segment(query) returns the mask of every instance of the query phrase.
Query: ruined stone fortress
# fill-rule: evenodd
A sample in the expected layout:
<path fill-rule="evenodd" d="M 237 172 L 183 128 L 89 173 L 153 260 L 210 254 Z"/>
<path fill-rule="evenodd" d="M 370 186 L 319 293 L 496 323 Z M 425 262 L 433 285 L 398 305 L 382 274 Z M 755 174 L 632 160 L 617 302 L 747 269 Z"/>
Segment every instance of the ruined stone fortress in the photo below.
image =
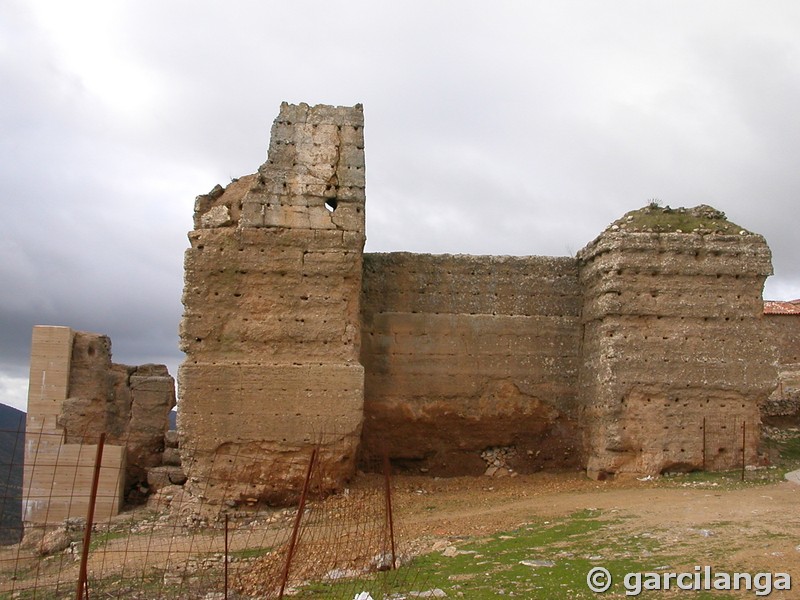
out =
<path fill-rule="evenodd" d="M 339 488 L 361 468 L 386 455 L 395 467 L 437 475 L 483 474 L 488 457 L 503 456 L 503 468 L 525 473 L 548 468 L 582 468 L 592 477 L 700 469 L 726 469 L 759 462 L 760 410 L 778 384 L 777 366 L 800 366 L 798 320 L 779 322 L 764 317 L 763 284 L 772 271 L 770 251 L 763 237 L 735 225 L 710 206 L 673 210 L 652 205 L 621 217 L 574 257 L 432 255 L 403 253 L 365 254 L 365 170 L 362 108 L 283 104 L 273 126 L 267 161 L 255 172 L 197 198 L 185 261 L 184 314 L 179 335 L 186 358 L 179 370 L 178 427 L 188 490 L 210 501 L 286 501 L 300 488 L 311 449 L 316 447 L 327 490 Z M 216 492 L 210 481 L 226 481 Z M 157 406 L 172 406 L 167 395 Z"/>
<path fill-rule="evenodd" d="M 482 473 L 487 467 L 480 453 L 490 447 L 514 447 L 514 469 L 523 472 L 552 467 L 585 467 L 591 476 L 619 473 L 654 474 L 667 470 L 732 468 L 740 464 L 743 423 L 745 462 L 757 463 L 759 408 L 776 386 L 775 349 L 763 326 L 762 284 L 772 271 L 770 251 L 763 237 L 734 225 L 709 206 L 683 212 L 653 207 L 622 218 L 572 258 L 362 253 L 365 241 L 365 170 L 362 108 L 283 104 L 273 126 L 268 159 L 255 173 L 197 198 L 185 261 L 184 317 L 180 337 L 186 358 L 179 371 L 179 432 L 193 446 L 192 472 L 201 481 L 221 450 L 262 459 L 244 473 L 231 466 L 230 479 L 247 485 L 241 494 L 270 496 L 299 483 L 295 458 L 319 443 L 331 487 L 339 486 L 366 459 L 387 453 L 394 464 L 440 475 Z M 704 427 L 729 428 L 729 439 L 703 447 Z M 682 220 L 695 223 L 689 231 L 674 225 Z"/>

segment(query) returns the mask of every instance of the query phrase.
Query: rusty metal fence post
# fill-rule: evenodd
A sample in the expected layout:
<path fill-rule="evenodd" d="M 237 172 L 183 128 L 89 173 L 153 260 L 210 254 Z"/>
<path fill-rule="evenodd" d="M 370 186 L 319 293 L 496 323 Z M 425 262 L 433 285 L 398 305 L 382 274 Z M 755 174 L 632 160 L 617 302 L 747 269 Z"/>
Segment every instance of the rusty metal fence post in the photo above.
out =
<path fill-rule="evenodd" d="M 706 448 L 707 444 L 706 427 L 706 417 L 703 417 L 702 426 L 702 470 L 705 472 L 707 469 Z"/>
<path fill-rule="evenodd" d="M 744 420 L 742 423 L 742 446 L 741 457 L 742 457 L 741 464 L 742 462 L 741 471 L 741 479 L 742 483 L 745 479 L 746 461 L 746 423 Z"/>
<path fill-rule="evenodd" d="M 224 523 L 224 599 L 228 600 L 229 576 L 228 568 L 229 556 L 229 516 L 226 512 Z"/>
<path fill-rule="evenodd" d="M 318 450 L 315 446 L 312 452 L 310 459 L 306 476 L 299 503 L 297 514 L 295 519 L 285 564 L 283 569 L 280 589 L 279 594 L 279 599 L 283 599 L 285 590 L 288 580 L 291 564 L 296 547 L 301 523 L 303 515 Z"/>
<path fill-rule="evenodd" d="M 386 510 L 386 517 L 390 539 L 392 562 L 392 570 L 397 569 L 396 558 L 396 552 L 394 530 L 393 508 L 392 503 L 391 478 L 391 465 L 387 454 L 384 454 L 384 461 L 385 494 Z"/>
<path fill-rule="evenodd" d="M 98 442 L 94 464 L 92 483 L 84 533 L 80 567 L 76 593 L 76 600 L 81 600 L 83 596 L 87 600 L 89 597 L 87 581 L 89 546 L 90 546 L 96 500 L 98 491 L 101 465 L 105 440 L 105 433 L 101 433 Z"/>

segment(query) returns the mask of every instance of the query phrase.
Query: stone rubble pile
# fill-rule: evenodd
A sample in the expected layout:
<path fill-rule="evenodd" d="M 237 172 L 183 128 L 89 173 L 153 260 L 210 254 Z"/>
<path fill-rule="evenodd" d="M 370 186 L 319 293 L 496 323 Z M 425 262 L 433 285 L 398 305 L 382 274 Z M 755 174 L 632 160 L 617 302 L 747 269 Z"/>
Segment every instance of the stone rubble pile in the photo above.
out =
<path fill-rule="evenodd" d="M 163 452 L 161 465 L 148 469 L 147 474 L 147 484 L 151 490 L 157 492 L 163 488 L 175 485 L 181 486 L 188 480 L 181 465 L 181 459 L 178 444 L 178 436 L 176 431 L 170 430 L 165 433 L 164 438 L 164 443 L 165 447 Z"/>
<path fill-rule="evenodd" d="M 506 447 L 489 447 L 481 452 L 481 457 L 487 464 L 487 468 L 484 473 L 485 476 L 492 477 L 502 477 L 516 474 L 508 462 L 517 456 L 517 450 L 513 445 Z"/>

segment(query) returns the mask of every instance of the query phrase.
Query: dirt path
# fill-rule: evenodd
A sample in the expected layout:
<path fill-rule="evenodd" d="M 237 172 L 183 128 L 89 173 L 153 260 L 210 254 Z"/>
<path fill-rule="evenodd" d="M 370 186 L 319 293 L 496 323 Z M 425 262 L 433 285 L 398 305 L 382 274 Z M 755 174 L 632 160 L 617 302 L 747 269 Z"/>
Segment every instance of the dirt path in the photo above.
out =
<path fill-rule="evenodd" d="M 671 483 L 667 488 L 662 481 L 592 482 L 581 475 L 541 475 L 498 480 L 464 478 L 433 481 L 421 478 L 400 478 L 397 487 L 403 487 L 397 502 L 403 508 L 405 533 L 412 536 L 450 537 L 471 536 L 513 529 L 524 523 L 539 519 L 563 516 L 585 509 L 599 509 L 604 515 L 621 518 L 615 524 L 615 535 L 645 535 L 659 539 L 666 546 L 680 544 L 686 557 L 723 559 L 727 568 L 741 567 L 750 570 L 785 571 L 800 579 L 800 485 L 788 482 L 724 489 L 712 485 Z"/>

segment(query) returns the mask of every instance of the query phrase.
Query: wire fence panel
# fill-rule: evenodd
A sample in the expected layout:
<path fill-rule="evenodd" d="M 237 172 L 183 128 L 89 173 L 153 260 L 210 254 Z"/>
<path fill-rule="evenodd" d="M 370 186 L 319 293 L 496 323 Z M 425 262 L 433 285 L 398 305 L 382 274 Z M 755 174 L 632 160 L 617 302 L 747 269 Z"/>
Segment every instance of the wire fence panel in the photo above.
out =
<path fill-rule="evenodd" d="M 742 419 L 735 417 L 721 418 L 704 418 L 701 430 L 703 449 L 703 469 L 709 471 L 717 471 L 742 469 L 749 463 L 756 461 L 757 443 L 760 436 L 756 435 L 754 426 Z M 747 453 L 749 447 L 752 451 Z"/>
<path fill-rule="evenodd" d="M 324 598 L 350 600 L 357 597 L 400 600 L 428 587 L 413 558 L 422 550 L 403 535 L 403 506 L 393 502 L 393 482 L 387 459 L 377 457 L 353 483 L 332 493 L 328 459 L 338 453 L 329 440 L 341 439 L 342 447 L 351 447 L 354 440 L 317 433 L 324 442 L 293 450 L 291 459 L 269 463 L 282 465 L 292 486 L 289 506 L 267 504 L 280 473 L 264 478 L 262 458 L 252 452 L 239 452 L 234 445 L 222 445 L 198 477 L 192 471 L 193 448 L 179 449 L 187 464 L 151 468 L 158 476 L 144 481 L 127 465 L 124 444 L 101 444 L 96 431 L 84 439 L 72 432 L 69 443 L 58 433 L 22 423 L 18 429 L 0 432 L 0 598 L 118 598 L 225 599 Z M 730 415 L 698 422 L 697 443 L 703 446 L 705 470 L 745 469 L 751 448 L 759 439 L 750 424 Z M 241 480 L 242 473 L 251 474 L 252 480 Z"/>
<path fill-rule="evenodd" d="M 126 477 L 124 446 L 66 443 L 55 434 L 21 429 L 1 432 L 4 440 L 14 439 L 9 455 L 0 456 L 0 525 L 0 598 L 263 598 L 299 597 L 316 598 L 341 598 L 349 600 L 365 592 L 373 598 L 403 597 L 403 593 L 425 588 L 412 562 L 414 551 L 402 534 L 402 509 L 397 513 L 391 499 L 392 487 L 390 470 L 377 466 L 377 473 L 360 477 L 356 486 L 330 494 L 324 462 L 311 460 L 315 447 L 306 454 L 298 453 L 289 469 L 306 473 L 304 506 L 266 506 L 258 481 L 244 482 L 253 492 L 253 497 L 240 497 L 241 481 L 229 488 L 237 493 L 226 498 L 229 473 L 259 473 L 252 463 L 259 457 L 223 452 L 217 454 L 208 478 L 190 487 L 172 484 L 166 478 L 147 490 L 146 502 L 129 502 L 142 497 L 142 483 Z M 192 457 L 191 449 L 181 449 L 184 456 Z M 86 441 L 96 442 L 96 435 Z"/>

